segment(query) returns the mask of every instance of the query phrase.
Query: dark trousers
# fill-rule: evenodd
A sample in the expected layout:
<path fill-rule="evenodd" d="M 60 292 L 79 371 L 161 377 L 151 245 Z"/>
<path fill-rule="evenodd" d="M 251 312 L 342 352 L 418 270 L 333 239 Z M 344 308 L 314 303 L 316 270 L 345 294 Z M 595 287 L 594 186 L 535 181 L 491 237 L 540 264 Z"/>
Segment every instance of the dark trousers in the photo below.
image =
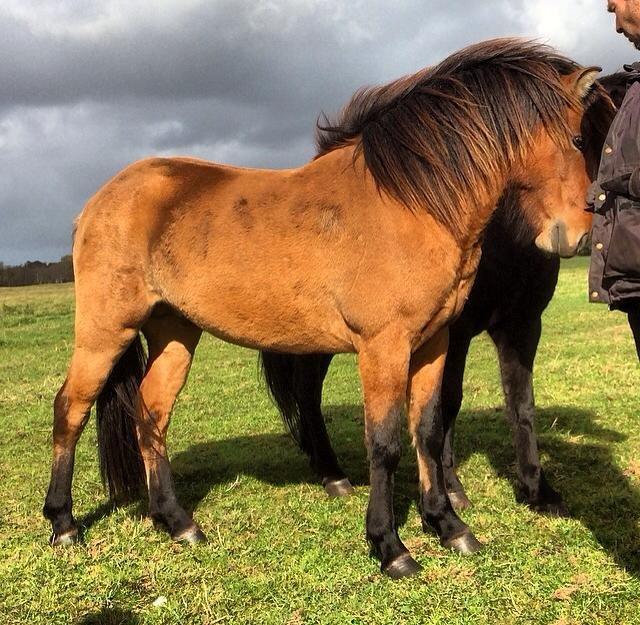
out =
<path fill-rule="evenodd" d="M 635 342 L 637 354 L 640 361 L 640 306 L 637 306 L 628 311 L 628 322 L 633 334 Z"/>

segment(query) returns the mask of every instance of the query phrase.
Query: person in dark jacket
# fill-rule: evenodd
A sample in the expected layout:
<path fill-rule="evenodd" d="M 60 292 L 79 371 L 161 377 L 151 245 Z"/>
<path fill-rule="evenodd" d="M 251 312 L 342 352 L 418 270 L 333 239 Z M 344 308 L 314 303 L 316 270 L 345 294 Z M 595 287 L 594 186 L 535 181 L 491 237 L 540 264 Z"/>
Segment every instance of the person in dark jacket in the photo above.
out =
<path fill-rule="evenodd" d="M 594 213 L 592 232 L 592 248 L 589 278 L 589 301 L 608 303 L 610 308 L 625 311 L 635 340 L 637 353 L 640 360 L 640 63 L 624 66 L 628 74 L 626 94 L 605 142 L 599 172 L 587 201 Z M 615 14 L 617 32 L 623 34 L 640 51 L 640 0 L 608 0 L 608 11 Z"/>

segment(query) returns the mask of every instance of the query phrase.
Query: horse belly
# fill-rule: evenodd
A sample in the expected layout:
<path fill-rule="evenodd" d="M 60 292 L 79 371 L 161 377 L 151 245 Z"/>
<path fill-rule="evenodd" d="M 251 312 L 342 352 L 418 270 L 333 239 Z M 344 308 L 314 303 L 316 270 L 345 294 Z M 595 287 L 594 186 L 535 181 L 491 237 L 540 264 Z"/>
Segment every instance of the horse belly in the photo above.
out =
<path fill-rule="evenodd" d="M 219 263 L 214 267 L 194 273 L 198 275 L 184 282 L 175 281 L 167 291 L 167 301 L 198 326 L 221 339 L 250 348 L 297 353 L 310 353 L 319 352 L 334 353 L 355 351 L 351 333 L 321 281 L 313 280 L 303 272 L 292 273 L 279 263 L 268 265 L 256 264 L 252 267 Z"/>

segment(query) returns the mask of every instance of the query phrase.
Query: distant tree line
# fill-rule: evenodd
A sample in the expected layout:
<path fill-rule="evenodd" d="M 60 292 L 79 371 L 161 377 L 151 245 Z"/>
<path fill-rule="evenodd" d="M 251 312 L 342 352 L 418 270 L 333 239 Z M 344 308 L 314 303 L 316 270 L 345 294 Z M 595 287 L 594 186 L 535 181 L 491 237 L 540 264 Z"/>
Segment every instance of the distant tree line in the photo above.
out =
<path fill-rule="evenodd" d="M 74 280 L 72 261 L 71 255 L 65 255 L 57 262 L 46 263 L 38 261 L 29 261 L 21 265 L 15 266 L 6 265 L 0 261 L 0 286 L 21 286 L 37 284 L 71 282 Z"/>

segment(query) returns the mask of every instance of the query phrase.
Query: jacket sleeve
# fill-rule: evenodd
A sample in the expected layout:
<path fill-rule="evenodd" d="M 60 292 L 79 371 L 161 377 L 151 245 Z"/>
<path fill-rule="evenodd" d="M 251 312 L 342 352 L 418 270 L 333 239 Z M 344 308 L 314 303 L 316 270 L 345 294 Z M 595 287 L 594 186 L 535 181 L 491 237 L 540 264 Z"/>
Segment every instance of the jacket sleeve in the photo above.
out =
<path fill-rule="evenodd" d="M 628 197 L 635 201 L 640 201 L 640 167 L 634 169 L 632 172 L 601 182 L 600 186 L 605 191 Z"/>

